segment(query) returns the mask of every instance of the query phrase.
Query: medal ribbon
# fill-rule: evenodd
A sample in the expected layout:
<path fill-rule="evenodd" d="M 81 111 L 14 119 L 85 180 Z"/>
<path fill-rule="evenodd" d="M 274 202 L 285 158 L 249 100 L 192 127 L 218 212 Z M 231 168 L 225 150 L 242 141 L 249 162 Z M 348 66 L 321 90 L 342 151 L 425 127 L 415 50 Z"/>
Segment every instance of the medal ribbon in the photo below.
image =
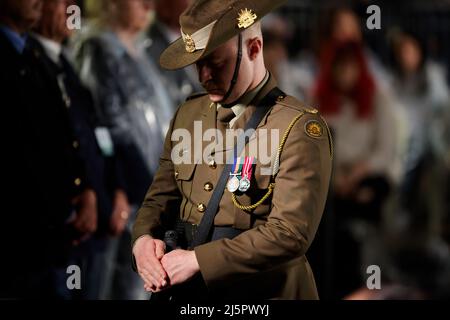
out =
<path fill-rule="evenodd" d="M 252 173 L 253 165 L 255 157 L 246 157 L 243 169 L 242 176 L 243 178 L 247 178 L 250 182 L 252 175 Z"/>
<path fill-rule="evenodd" d="M 241 175 L 242 169 L 244 164 L 242 162 L 240 156 L 239 158 L 235 158 L 234 165 L 233 173 L 230 175 L 237 176 Z"/>

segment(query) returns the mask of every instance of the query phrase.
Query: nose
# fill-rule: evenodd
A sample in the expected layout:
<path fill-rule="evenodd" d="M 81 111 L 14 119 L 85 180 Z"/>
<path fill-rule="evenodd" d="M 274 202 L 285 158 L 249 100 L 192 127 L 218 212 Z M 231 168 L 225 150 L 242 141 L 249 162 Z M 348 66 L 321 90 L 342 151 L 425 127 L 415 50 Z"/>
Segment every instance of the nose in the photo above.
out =
<path fill-rule="evenodd" d="M 199 79 L 201 83 L 205 83 L 210 80 L 211 80 L 212 76 L 211 73 L 211 69 L 205 64 L 199 64 L 197 66 L 199 77 Z"/>

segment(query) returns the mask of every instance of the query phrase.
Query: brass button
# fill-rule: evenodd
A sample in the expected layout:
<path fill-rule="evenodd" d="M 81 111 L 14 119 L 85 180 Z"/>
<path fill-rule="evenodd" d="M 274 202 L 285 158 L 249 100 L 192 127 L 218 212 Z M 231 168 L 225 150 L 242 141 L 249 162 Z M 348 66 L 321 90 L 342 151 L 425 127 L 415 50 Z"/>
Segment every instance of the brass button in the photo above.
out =
<path fill-rule="evenodd" d="M 79 187 L 80 186 L 82 181 L 81 180 L 80 178 L 76 178 L 74 181 L 75 186 Z"/>
<path fill-rule="evenodd" d="M 178 179 L 179 173 L 179 171 L 175 171 L 175 175 L 174 173 L 175 177 L 175 179 Z"/>
<path fill-rule="evenodd" d="M 216 164 L 215 160 L 211 160 L 208 165 L 211 169 L 215 169 L 217 168 L 217 164 Z"/>
<path fill-rule="evenodd" d="M 213 184 L 209 182 L 204 185 L 204 190 L 208 192 L 211 192 L 213 189 Z"/>
<path fill-rule="evenodd" d="M 79 142 L 78 141 L 74 141 L 73 144 L 72 143 L 74 149 L 78 149 L 79 147 Z"/>
<path fill-rule="evenodd" d="M 282 102 L 285 98 L 285 96 L 281 95 L 277 98 L 277 102 Z"/>
<path fill-rule="evenodd" d="M 198 204 L 197 209 L 200 213 L 202 213 L 206 211 L 206 207 L 203 203 L 199 203 L 201 204 Z"/>

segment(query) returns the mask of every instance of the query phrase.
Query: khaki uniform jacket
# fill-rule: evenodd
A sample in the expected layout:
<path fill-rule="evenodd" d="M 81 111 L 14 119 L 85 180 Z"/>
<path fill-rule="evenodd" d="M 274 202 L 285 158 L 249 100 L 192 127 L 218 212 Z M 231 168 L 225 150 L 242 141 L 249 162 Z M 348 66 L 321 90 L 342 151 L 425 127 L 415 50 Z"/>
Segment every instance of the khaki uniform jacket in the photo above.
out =
<path fill-rule="evenodd" d="M 232 226 L 246 231 L 233 239 L 223 239 L 198 246 L 195 250 L 203 279 L 211 292 L 225 298 L 270 299 L 317 299 L 318 295 L 313 274 L 305 255 L 314 237 L 323 213 L 329 186 L 332 164 L 332 146 L 330 134 L 326 124 L 316 111 L 306 108 L 292 96 L 279 98 L 269 113 L 261 122 L 246 148 L 247 156 L 253 137 L 264 141 L 263 129 L 278 129 L 281 137 L 297 115 L 304 114 L 291 130 L 281 155 L 279 169 L 275 179 L 275 187 L 271 196 L 252 212 L 243 211 L 234 205 L 230 192 L 225 190 L 215 221 L 215 226 Z M 174 164 L 170 155 L 177 142 L 171 142 L 172 132 L 177 129 L 186 129 L 193 134 L 195 121 L 201 121 L 204 130 L 216 128 L 216 108 L 205 94 L 189 100 L 181 106 L 173 120 L 167 136 L 158 172 L 138 214 L 133 231 L 133 242 L 142 235 L 160 236 L 160 228 L 167 221 L 173 220 L 174 215 L 179 214 L 182 220 L 195 224 L 199 223 L 224 166 L 212 161 L 208 163 Z M 272 179 L 260 170 L 262 166 L 257 159 L 253 182 L 249 191 L 237 197 L 241 204 L 248 205 L 258 202 L 266 192 Z M 259 101 L 277 85 L 271 77 L 232 128 L 244 128 Z M 323 129 L 320 135 L 307 134 L 307 125 L 312 122 L 318 124 Z M 227 147 L 216 149 L 212 156 L 221 158 Z M 277 150 L 279 141 L 275 144 L 269 144 L 269 150 Z M 212 142 L 203 142 L 204 148 Z"/>

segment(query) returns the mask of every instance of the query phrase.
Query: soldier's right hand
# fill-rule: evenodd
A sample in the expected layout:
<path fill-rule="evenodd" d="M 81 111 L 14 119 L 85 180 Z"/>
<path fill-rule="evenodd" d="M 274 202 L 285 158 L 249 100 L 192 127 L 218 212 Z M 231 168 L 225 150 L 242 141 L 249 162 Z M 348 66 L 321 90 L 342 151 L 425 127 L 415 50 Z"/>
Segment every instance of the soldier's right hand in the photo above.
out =
<path fill-rule="evenodd" d="M 165 253 L 165 245 L 163 241 L 149 237 L 151 236 L 143 236 L 136 241 L 133 247 L 133 254 L 135 258 L 138 272 L 144 281 L 145 283 L 145 287 L 150 289 L 151 292 L 156 292 L 160 291 L 166 287 L 168 283 L 168 276 L 161 263 L 161 260 Z"/>

